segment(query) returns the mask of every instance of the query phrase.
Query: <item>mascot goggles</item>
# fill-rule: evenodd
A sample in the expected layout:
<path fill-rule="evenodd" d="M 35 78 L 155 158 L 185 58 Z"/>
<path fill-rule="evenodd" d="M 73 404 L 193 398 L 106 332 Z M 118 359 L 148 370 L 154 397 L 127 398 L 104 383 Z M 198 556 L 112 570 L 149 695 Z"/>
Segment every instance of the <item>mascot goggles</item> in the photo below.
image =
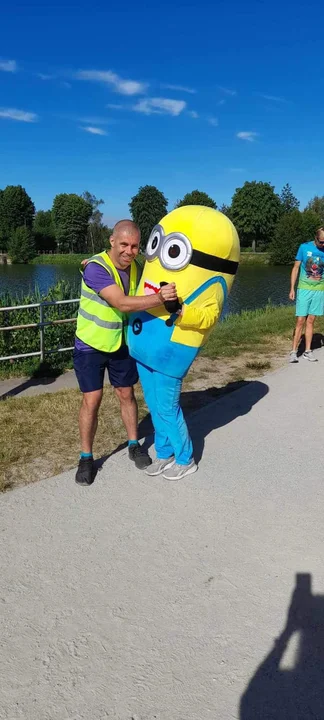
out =
<path fill-rule="evenodd" d="M 156 225 L 151 234 L 147 244 L 145 255 L 147 261 L 151 262 L 158 257 L 161 264 L 166 270 L 176 271 L 184 269 L 189 264 L 214 272 L 218 272 L 235 276 L 239 263 L 197 250 L 193 249 L 189 240 L 183 233 L 175 232 L 165 235 L 161 225 Z"/>

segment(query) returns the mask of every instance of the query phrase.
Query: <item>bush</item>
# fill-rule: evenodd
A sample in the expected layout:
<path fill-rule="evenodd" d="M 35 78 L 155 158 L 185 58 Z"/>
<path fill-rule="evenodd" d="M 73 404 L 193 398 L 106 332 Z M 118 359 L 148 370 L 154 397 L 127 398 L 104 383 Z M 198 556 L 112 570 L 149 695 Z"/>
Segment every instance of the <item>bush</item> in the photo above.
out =
<path fill-rule="evenodd" d="M 22 226 L 17 228 L 12 234 L 9 241 L 8 249 L 8 253 L 12 263 L 28 263 L 34 257 L 36 252 L 34 239 L 30 230 L 26 227 Z"/>
<path fill-rule="evenodd" d="M 266 246 L 273 239 L 275 227 L 280 216 L 281 212 L 281 205 L 279 197 L 274 191 L 274 187 L 266 182 L 245 182 L 241 188 L 237 188 L 233 196 L 230 214 L 232 222 L 235 226 L 240 238 L 241 247 L 252 245 L 253 249 L 259 242 Z"/>
<path fill-rule="evenodd" d="M 36 250 L 41 252 L 52 251 L 52 252 L 56 250 L 56 243 L 55 232 L 52 217 L 51 210 L 46 211 L 38 211 L 36 214 L 33 228 L 35 240 Z"/>
<path fill-rule="evenodd" d="M 270 262 L 274 264 L 290 264 L 294 261 L 299 245 L 310 240 L 314 237 L 316 230 L 320 225 L 320 219 L 316 214 L 311 211 L 300 212 L 299 210 L 294 210 L 289 213 L 283 215 L 277 225 L 274 239 L 270 247 Z"/>
<path fill-rule="evenodd" d="M 321 217 L 315 212 L 311 210 L 306 210 L 302 213 L 303 217 L 303 221 L 305 233 L 305 242 L 314 238 L 317 231 L 321 225 Z"/>

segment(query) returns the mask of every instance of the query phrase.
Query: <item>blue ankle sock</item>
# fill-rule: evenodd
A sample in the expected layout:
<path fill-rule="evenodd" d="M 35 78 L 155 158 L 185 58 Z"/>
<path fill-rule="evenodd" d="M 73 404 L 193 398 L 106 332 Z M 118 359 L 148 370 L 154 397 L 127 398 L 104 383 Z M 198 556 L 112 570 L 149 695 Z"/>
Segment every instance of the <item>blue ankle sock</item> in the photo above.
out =
<path fill-rule="evenodd" d="M 128 447 L 135 445 L 139 444 L 138 443 L 138 441 L 136 440 L 129 440 L 128 443 Z"/>
<path fill-rule="evenodd" d="M 86 453 L 82 451 L 80 453 L 80 459 L 88 458 L 92 458 L 93 456 L 92 452 L 88 453 Z"/>

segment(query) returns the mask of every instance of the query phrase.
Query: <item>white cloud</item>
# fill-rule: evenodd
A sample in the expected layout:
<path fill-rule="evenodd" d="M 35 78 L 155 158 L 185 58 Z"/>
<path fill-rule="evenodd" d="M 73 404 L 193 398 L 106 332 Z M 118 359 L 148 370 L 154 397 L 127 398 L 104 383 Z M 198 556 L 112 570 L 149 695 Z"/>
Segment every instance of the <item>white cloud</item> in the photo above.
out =
<path fill-rule="evenodd" d="M 283 98 L 276 96 L 269 95 L 265 94 L 259 93 L 259 97 L 269 101 L 281 103 L 286 103 L 287 101 Z"/>
<path fill-rule="evenodd" d="M 217 104 L 219 105 L 217 106 L 222 106 L 226 103 L 225 99 L 220 99 L 222 100 L 219 100 Z"/>
<path fill-rule="evenodd" d="M 234 96 L 237 94 L 236 90 L 233 90 L 225 87 L 219 86 L 218 85 L 218 89 L 225 94 L 229 96 Z"/>
<path fill-rule="evenodd" d="M 123 110 L 124 108 L 124 106 L 120 104 L 116 104 L 112 103 L 113 104 L 108 104 L 105 106 L 109 109 L 119 110 Z"/>
<path fill-rule="evenodd" d="M 0 71 L 8 72 L 13 73 L 17 72 L 18 68 L 17 64 L 15 60 L 8 60 L 6 61 L 0 61 Z"/>
<path fill-rule="evenodd" d="M 101 128 L 96 127 L 92 126 L 85 126 L 87 127 L 82 127 L 82 130 L 91 134 L 96 135 L 104 136 L 107 135 L 107 132 Z"/>
<path fill-rule="evenodd" d="M 104 83 L 112 87 L 117 93 L 128 96 L 132 96 L 145 93 L 148 86 L 144 83 L 132 80 L 123 79 L 115 73 L 110 71 L 84 70 L 76 73 L 76 77 L 81 80 L 85 80 Z"/>
<path fill-rule="evenodd" d="M 168 114 L 174 116 L 178 116 L 186 107 L 186 102 L 181 100 L 175 100 L 164 98 L 147 98 L 139 101 L 132 109 L 136 111 L 145 114 L 149 115 L 154 114 Z"/>
<path fill-rule="evenodd" d="M 44 81 L 47 81 L 55 79 L 56 76 L 54 75 L 47 74 L 41 73 L 37 73 L 37 77 Z"/>
<path fill-rule="evenodd" d="M 59 84 L 66 89 L 71 89 L 71 87 L 72 87 L 70 83 L 65 81 L 63 81 Z"/>
<path fill-rule="evenodd" d="M 244 168 L 234 167 L 230 168 L 229 167 L 229 172 L 234 173 L 241 173 L 245 171 Z"/>
<path fill-rule="evenodd" d="M 164 84 L 160 86 L 163 88 L 175 91 L 183 92 L 191 94 L 195 94 L 197 92 L 195 89 L 185 86 L 168 84 Z"/>
<path fill-rule="evenodd" d="M 109 123 L 109 119 L 96 116 L 84 116 L 78 118 L 78 121 L 87 125 L 93 126 L 110 124 Z"/>
<path fill-rule="evenodd" d="M 212 116 L 208 118 L 208 123 L 213 126 L 216 127 L 217 127 L 219 123 L 218 124 L 218 119 L 215 117 Z"/>
<path fill-rule="evenodd" d="M 199 118 L 199 114 L 195 111 L 188 111 L 188 114 L 194 119 L 195 119 Z"/>
<path fill-rule="evenodd" d="M 237 133 L 237 138 L 238 138 L 242 140 L 250 142 L 254 142 L 256 138 L 257 136 L 258 138 L 258 133 L 249 131 L 242 131 Z"/>
<path fill-rule="evenodd" d="M 38 116 L 34 113 L 11 108 L 0 108 L 0 118 L 4 119 L 8 119 L 22 122 L 31 123 L 37 122 Z"/>

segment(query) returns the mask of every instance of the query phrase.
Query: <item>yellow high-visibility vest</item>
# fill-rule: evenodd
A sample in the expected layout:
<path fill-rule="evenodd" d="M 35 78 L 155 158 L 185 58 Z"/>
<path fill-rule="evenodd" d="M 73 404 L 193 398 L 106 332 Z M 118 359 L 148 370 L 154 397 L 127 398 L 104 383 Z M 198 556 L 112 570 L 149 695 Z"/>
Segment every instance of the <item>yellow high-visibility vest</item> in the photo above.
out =
<path fill-rule="evenodd" d="M 80 304 L 77 319 L 76 335 L 81 341 L 98 350 L 104 352 L 116 352 L 120 347 L 123 340 L 123 335 L 126 335 L 127 321 L 127 314 L 110 305 L 93 290 L 85 284 L 83 277 L 82 279 Z M 106 251 L 92 257 L 88 262 L 93 262 L 105 268 L 124 293 L 124 290 L 121 279 L 118 272 Z M 129 295 L 134 297 L 141 273 L 138 263 L 132 261 L 130 269 L 130 278 Z"/>

